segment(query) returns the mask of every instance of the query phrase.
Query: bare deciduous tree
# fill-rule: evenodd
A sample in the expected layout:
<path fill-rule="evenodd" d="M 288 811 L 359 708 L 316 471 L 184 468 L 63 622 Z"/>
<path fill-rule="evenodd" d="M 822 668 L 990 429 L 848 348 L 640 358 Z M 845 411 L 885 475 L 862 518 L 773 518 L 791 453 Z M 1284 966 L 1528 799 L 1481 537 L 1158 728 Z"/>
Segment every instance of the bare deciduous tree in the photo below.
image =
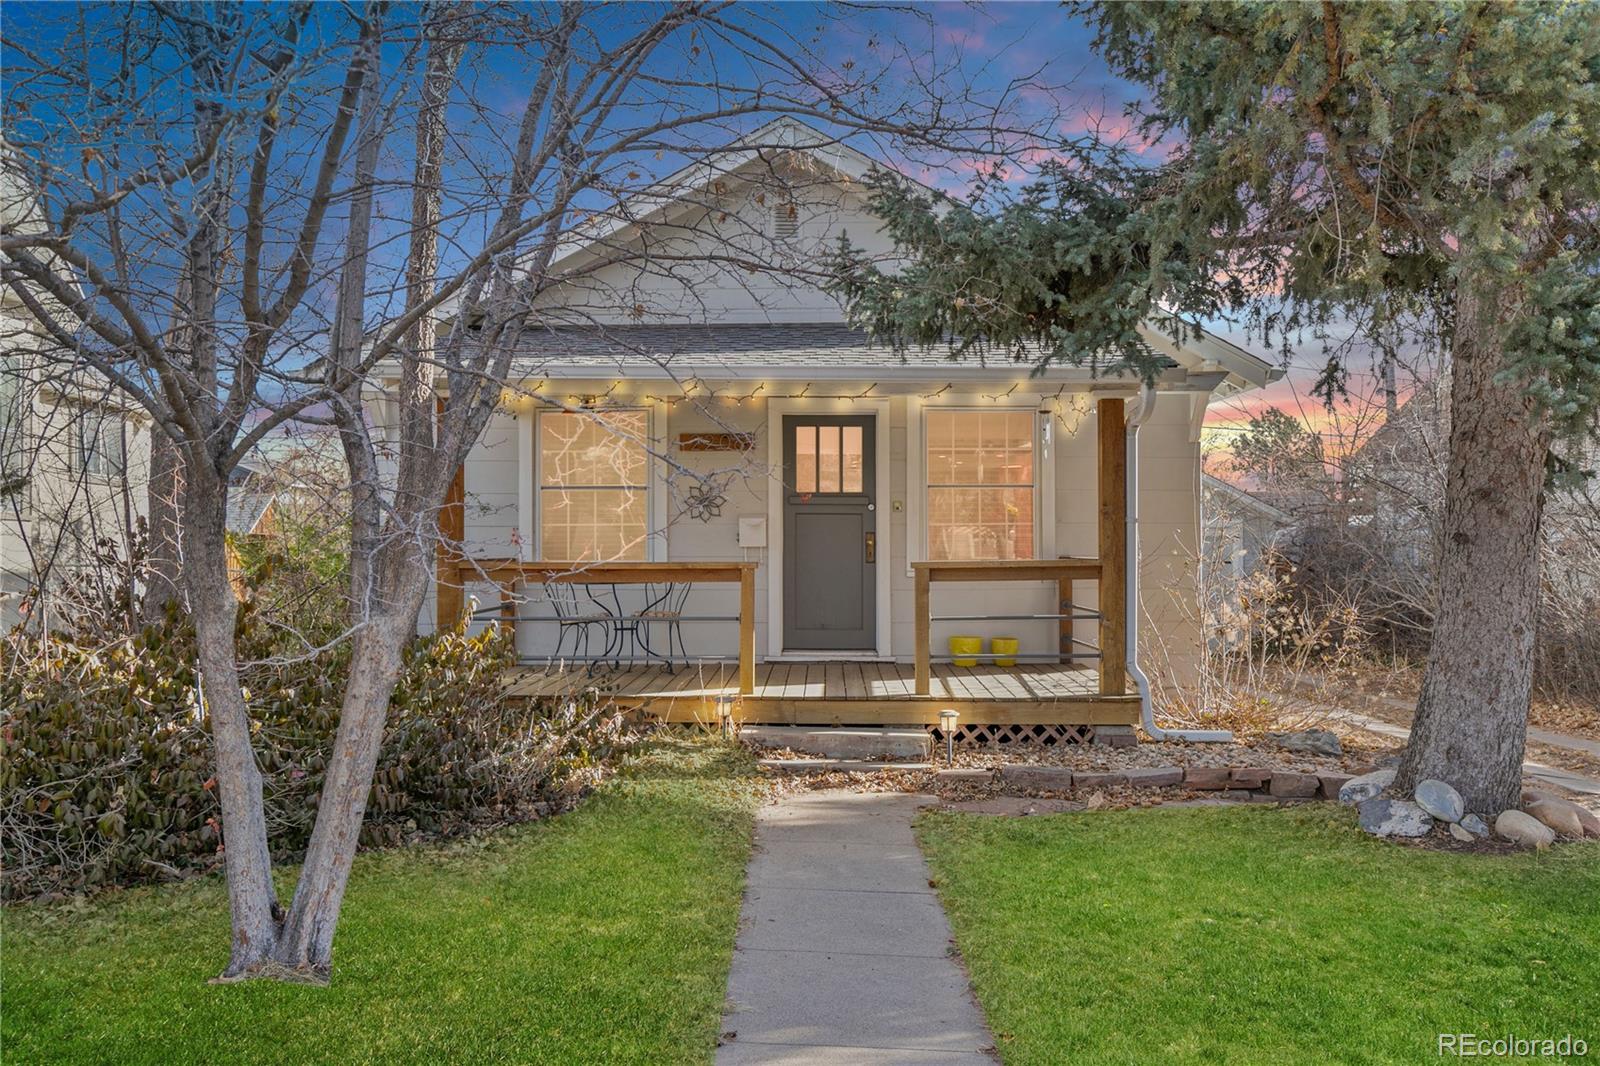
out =
<path fill-rule="evenodd" d="M 4 120 L 35 168 L 49 214 L 42 232 L 3 235 L 3 282 L 50 331 L 152 418 L 181 472 L 158 487 L 175 507 L 181 595 L 195 626 L 220 788 L 233 934 L 225 978 L 273 974 L 325 978 L 391 694 L 431 578 L 439 510 L 456 471 L 502 397 L 522 332 L 543 295 L 573 280 L 573 269 L 551 271 L 561 248 L 649 215 L 663 194 L 654 182 L 772 116 L 789 114 L 948 157 L 959 151 L 1001 154 L 1018 147 L 1001 116 L 929 62 L 874 39 L 853 59 L 823 54 L 824 32 L 790 31 L 773 10 L 714 3 L 657 6 L 394 6 L 373 0 L 362 7 L 141 7 L 75 10 L 13 44 Z M 351 482 L 350 674 L 312 838 L 294 896 L 285 909 L 274 892 L 248 700 L 240 687 L 224 533 L 230 475 L 270 433 L 289 423 L 337 429 Z M 384 440 L 363 412 L 376 380 L 398 374 L 398 435 Z M 817 270 L 735 243 L 729 264 L 803 277 Z M 672 272 L 683 264 L 664 248 L 640 260 L 640 272 Z M 619 247 L 584 269 L 638 254 Z"/>

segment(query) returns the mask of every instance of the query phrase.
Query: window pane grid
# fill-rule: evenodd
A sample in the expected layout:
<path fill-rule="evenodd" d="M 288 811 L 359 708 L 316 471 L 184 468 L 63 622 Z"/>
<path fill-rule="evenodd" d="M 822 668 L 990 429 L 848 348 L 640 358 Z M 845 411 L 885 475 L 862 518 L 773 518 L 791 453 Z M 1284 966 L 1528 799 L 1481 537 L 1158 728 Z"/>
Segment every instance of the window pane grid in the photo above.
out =
<path fill-rule="evenodd" d="M 926 419 L 928 557 L 932 560 L 1001 560 L 1034 558 L 1034 414 L 1029 411 L 930 410 Z"/>
<path fill-rule="evenodd" d="M 802 494 L 825 493 L 861 493 L 865 491 L 864 456 L 864 430 L 862 426 L 814 425 L 795 425 L 794 430 L 794 491 Z"/>
<path fill-rule="evenodd" d="M 570 562 L 643 560 L 646 556 L 648 519 L 647 494 L 647 412 L 637 410 L 543 414 L 539 420 L 539 486 L 538 501 L 540 552 L 545 559 Z"/>

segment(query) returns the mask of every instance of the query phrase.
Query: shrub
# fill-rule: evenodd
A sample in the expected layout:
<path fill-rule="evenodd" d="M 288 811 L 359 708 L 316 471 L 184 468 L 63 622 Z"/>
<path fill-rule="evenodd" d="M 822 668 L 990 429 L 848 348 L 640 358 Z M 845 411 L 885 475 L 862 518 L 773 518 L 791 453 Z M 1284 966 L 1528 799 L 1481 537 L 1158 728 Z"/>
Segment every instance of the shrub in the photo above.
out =
<path fill-rule="evenodd" d="M 5 864 L 0 889 L 6 899 L 207 869 L 216 863 L 222 842 L 208 727 L 197 693 L 192 632 L 175 613 L 164 623 L 98 648 L 61 637 L 10 636 L 0 647 L 4 758 L 0 765 L 0 846 Z M 469 636 L 463 626 L 417 642 L 408 650 L 371 792 L 362 843 L 371 845 L 533 816 L 566 804 L 592 781 L 596 768 L 623 738 L 620 718 L 592 695 L 536 704 L 505 699 L 500 678 L 513 653 L 496 630 Z M 281 655 L 282 633 L 245 610 L 241 613 L 240 642 L 246 688 L 255 720 L 257 756 L 265 782 L 268 825 L 277 856 L 303 851 L 311 831 L 326 758 L 337 724 L 349 643 L 305 659 Z"/>

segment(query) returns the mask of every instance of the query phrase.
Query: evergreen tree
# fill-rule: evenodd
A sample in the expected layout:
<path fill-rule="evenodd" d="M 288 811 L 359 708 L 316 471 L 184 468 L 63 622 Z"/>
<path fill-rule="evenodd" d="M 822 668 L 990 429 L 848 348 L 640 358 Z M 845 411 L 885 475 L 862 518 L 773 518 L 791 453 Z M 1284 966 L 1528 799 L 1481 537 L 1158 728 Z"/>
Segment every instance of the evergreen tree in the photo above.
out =
<path fill-rule="evenodd" d="M 1433 329 L 1450 356 L 1452 417 L 1437 617 L 1412 735 L 1396 787 L 1440 777 L 1460 788 L 1471 810 L 1492 813 L 1517 803 L 1531 687 L 1543 492 L 1564 448 L 1595 432 L 1600 358 L 1600 4 L 1363 4 L 1327 2 L 1069 4 L 1097 33 L 1096 46 L 1116 72 L 1144 87 L 1143 135 L 1176 147 L 1156 166 L 1085 142 L 1055 146 L 1064 160 L 1015 198 L 992 185 L 964 204 L 923 194 L 890 177 L 879 178 L 878 203 L 910 266 L 892 274 L 844 247 L 839 284 L 856 320 L 898 345 L 950 344 L 953 356 L 977 344 L 1036 362 L 1062 361 L 1154 379 L 1161 361 L 1138 341 L 1138 323 L 1154 319 L 1181 335 L 1223 308 L 1242 309 L 1264 337 L 1295 338 L 1358 310 L 1378 328 L 1413 319 Z M 1342 389 L 1346 367 L 1335 353 L 1317 385 L 1330 398 Z"/>

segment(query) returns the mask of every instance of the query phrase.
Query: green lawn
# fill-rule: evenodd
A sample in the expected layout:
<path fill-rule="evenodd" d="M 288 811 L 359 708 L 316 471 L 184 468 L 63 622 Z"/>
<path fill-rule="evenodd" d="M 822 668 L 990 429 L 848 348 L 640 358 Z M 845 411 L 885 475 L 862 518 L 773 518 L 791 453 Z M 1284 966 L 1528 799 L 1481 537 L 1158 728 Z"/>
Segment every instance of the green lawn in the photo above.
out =
<path fill-rule="evenodd" d="M 1437 1060 L 1437 1032 L 1584 1038 L 1592 1061 L 1600 1052 L 1600 847 L 1571 845 L 1550 852 L 1489 858 L 1421 851 L 1376 841 L 1356 829 L 1351 811 L 1330 807 L 1169 809 L 1011 818 L 940 814 L 925 815 L 918 828 L 960 947 L 1006 1063 L 1410 1063 Z"/>
<path fill-rule="evenodd" d="M 748 757 L 728 747 L 663 741 L 650 747 L 576 812 L 469 844 L 362 855 L 356 864 L 336 944 L 333 981 L 328 989 L 260 982 L 210 987 L 226 958 L 225 894 L 220 880 L 134 891 L 74 910 L 62 906 L 10 908 L 4 915 L 0 1055 L 4 1062 L 232 1063 L 251 1062 L 707 1062 L 715 1045 L 759 787 Z"/>

